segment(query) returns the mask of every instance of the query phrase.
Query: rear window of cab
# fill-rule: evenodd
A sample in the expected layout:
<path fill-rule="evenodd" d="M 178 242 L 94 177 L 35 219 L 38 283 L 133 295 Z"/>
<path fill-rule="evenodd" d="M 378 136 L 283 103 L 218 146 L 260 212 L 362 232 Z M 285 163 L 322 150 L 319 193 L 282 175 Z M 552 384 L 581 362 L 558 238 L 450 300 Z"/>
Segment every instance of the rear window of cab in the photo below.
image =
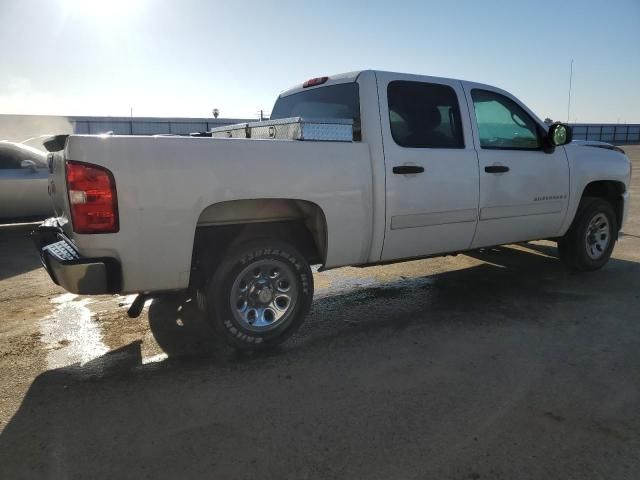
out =
<path fill-rule="evenodd" d="M 272 120 L 292 117 L 349 119 L 359 123 L 360 116 L 359 91 L 357 82 L 348 83 L 318 87 L 278 98 L 273 108 L 270 118 Z"/>

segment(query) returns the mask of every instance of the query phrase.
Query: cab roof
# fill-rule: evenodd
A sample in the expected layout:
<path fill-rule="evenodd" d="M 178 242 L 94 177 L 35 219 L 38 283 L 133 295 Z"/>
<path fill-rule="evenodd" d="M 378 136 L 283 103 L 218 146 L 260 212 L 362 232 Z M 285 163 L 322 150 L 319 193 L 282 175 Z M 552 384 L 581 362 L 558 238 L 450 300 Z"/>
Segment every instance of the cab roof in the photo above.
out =
<path fill-rule="evenodd" d="M 328 76 L 327 81 L 317 86 L 326 86 L 335 84 L 348 83 L 355 82 L 360 74 L 366 70 L 360 70 Z M 300 83 L 282 91 L 279 96 L 279 98 L 293 94 L 308 89 L 303 87 L 304 82 Z M 307 87 L 310 88 L 316 88 L 314 87 Z"/>
<path fill-rule="evenodd" d="M 491 85 L 464 80 L 446 77 L 437 77 L 420 74 L 412 74 L 404 72 L 394 72 L 388 71 L 367 69 L 327 76 L 327 80 L 315 86 L 304 87 L 304 82 L 282 91 L 278 97 L 280 98 L 294 94 L 308 89 L 319 88 L 330 85 L 355 82 L 359 76 L 365 73 L 370 72 L 374 74 L 381 73 L 394 75 L 407 80 L 421 81 L 438 80 L 456 81 L 466 85 L 467 88 L 477 88 L 495 91 L 515 100 L 544 127 L 547 127 L 538 116 L 509 92 L 495 86 Z"/>
<path fill-rule="evenodd" d="M 308 89 L 337 84 L 355 82 L 361 74 L 367 72 L 396 74 L 399 76 L 428 77 L 421 74 L 411 74 L 404 72 L 394 72 L 379 70 L 365 69 L 367 70 L 360 70 L 337 74 L 328 76 L 326 81 L 316 86 L 304 87 L 304 82 L 300 83 L 282 91 L 278 98 L 301 92 L 301 91 Z M 443 77 L 430 77 L 433 78 L 439 78 L 449 80 L 461 81 L 463 80 Z"/>

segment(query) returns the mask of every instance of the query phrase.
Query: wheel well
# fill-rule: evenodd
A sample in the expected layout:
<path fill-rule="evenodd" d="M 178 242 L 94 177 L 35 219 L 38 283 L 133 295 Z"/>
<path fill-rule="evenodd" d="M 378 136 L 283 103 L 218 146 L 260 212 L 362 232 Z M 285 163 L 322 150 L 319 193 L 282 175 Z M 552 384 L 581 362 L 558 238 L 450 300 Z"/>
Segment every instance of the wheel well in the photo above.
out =
<path fill-rule="evenodd" d="M 626 189 L 624 183 L 616 181 L 595 181 L 588 184 L 584 189 L 582 197 L 596 197 L 605 199 L 610 202 L 614 209 L 618 226 L 621 229 L 621 225 L 623 213 L 623 200 L 622 195 Z"/>
<path fill-rule="evenodd" d="M 198 219 L 194 242 L 191 271 L 191 285 L 199 285 L 204 281 L 226 251 L 238 243 L 251 239 L 263 237 L 274 238 L 288 242 L 298 249 L 310 264 L 321 264 L 325 262 L 327 245 L 327 233 L 326 220 L 321 208 L 317 205 L 308 201 L 289 199 L 252 199 L 223 202 L 205 208 Z"/>

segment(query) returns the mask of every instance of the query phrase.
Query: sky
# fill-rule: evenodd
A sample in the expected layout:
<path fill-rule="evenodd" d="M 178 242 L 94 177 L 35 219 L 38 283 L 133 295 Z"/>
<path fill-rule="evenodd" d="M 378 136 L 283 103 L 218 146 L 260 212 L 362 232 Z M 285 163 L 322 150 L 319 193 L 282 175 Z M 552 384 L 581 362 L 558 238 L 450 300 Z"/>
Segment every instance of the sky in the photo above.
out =
<path fill-rule="evenodd" d="M 211 116 L 212 108 L 218 108 L 222 117 L 255 118 L 260 108 L 269 113 L 279 92 L 308 78 L 362 69 L 378 69 L 464 79 L 498 86 L 516 95 L 540 117 L 566 121 L 571 58 L 573 65 L 570 122 L 640 123 L 640 0 L 541 0 L 425 1 L 241 0 L 0 0 L 0 113 L 128 116 L 133 111 L 133 116 Z"/>

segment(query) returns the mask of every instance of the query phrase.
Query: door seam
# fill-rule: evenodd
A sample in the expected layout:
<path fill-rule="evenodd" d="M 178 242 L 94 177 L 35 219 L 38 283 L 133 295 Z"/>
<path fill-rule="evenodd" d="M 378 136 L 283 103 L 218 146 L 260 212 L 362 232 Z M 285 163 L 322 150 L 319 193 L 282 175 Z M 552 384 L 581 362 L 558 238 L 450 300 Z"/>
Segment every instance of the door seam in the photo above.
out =
<path fill-rule="evenodd" d="M 464 83 L 461 80 L 460 83 L 466 104 L 469 117 L 471 139 L 476 158 L 477 170 L 478 192 L 476 213 L 477 211 L 477 220 L 471 240 L 468 246 L 469 249 L 474 243 L 480 222 L 480 210 L 481 188 L 480 163 L 479 154 L 476 146 L 474 133 L 473 129 L 474 121 L 471 108 Z"/>

